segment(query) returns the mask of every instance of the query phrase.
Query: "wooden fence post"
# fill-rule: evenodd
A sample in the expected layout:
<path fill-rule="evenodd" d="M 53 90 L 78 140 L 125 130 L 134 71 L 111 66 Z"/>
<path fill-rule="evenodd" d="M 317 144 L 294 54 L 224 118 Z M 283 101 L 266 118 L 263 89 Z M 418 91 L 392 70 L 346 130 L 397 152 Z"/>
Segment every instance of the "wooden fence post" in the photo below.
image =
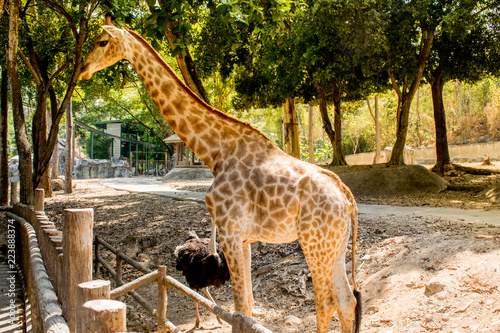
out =
<path fill-rule="evenodd" d="M 238 312 L 240 311 L 233 313 L 232 322 L 232 333 L 241 333 L 244 319 L 244 315 L 243 312 Z"/>
<path fill-rule="evenodd" d="M 120 250 L 119 249 L 116 253 L 116 278 L 115 282 L 117 287 L 121 286 L 123 284 L 122 275 L 122 266 L 123 260 L 120 255 L 121 255 L 122 251 Z M 118 298 L 117 300 L 122 300 L 122 298 Z"/>
<path fill-rule="evenodd" d="M 42 188 L 37 188 L 36 190 L 35 188 L 34 204 L 34 208 L 35 212 L 39 211 L 43 212 L 44 210 L 44 189 Z"/>
<path fill-rule="evenodd" d="M 94 253 L 95 257 L 94 268 L 94 273 L 96 278 L 100 278 L 100 274 L 99 270 L 100 264 L 99 260 L 100 256 L 100 245 L 98 240 L 98 236 L 96 235 L 94 239 Z"/>
<path fill-rule="evenodd" d="M 161 274 L 157 281 L 158 283 L 158 333 L 167 333 L 166 320 L 167 303 L 166 282 L 166 266 L 160 265 L 158 268 L 158 270 Z"/>
<path fill-rule="evenodd" d="M 17 182 L 12 182 L 11 185 L 10 202 L 11 200 L 10 205 L 12 206 L 17 203 L 19 203 L 19 194 L 18 189 L 19 183 Z"/>
<path fill-rule="evenodd" d="M 79 333 L 85 333 L 82 326 L 83 306 L 87 301 L 99 299 L 110 299 L 110 281 L 100 280 L 95 280 L 82 283 L 78 285 L 76 302 L 77 306 L 76 311 L 76 331 Z"/>
<path fill-rule="evenodd" d="M 122 284 L 122 266 L 123 260 L 120 255 L 121 255 L 122 251 L 120 250 L 119 249 L 116 253 L 116 285 L 119 286 Z"/>
<path fill-rule="evenodd" d="M 63 313 L 68 323 L 71 332 L 75 332 L 76 328 L 76 296 L 78 283 L 92 281 L 92 243 L 93 209 L 65 209 L 64 214 L 63 237 L 63 277 L 62 281 L 63 287 Z"/>
<path fill-rule="evenodd" d="M 84 302 L 82 314 L 82 332 L 89 333 L 105 333 L 126 332 L 126 305 L 120 301 L 99 299 L 101 300 L 92 300 L 85 303 Z"/>

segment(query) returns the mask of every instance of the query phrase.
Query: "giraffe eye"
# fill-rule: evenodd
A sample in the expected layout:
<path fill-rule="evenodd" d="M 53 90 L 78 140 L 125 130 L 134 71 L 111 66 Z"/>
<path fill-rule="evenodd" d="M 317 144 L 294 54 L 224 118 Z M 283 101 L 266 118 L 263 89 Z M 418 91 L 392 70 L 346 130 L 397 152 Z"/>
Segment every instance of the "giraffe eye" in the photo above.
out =
<path fill-rule="evenodd" d="M 99 44 L 100 47 L 103 47 L 107 45 L 108 41 L 100 41 Z"/>

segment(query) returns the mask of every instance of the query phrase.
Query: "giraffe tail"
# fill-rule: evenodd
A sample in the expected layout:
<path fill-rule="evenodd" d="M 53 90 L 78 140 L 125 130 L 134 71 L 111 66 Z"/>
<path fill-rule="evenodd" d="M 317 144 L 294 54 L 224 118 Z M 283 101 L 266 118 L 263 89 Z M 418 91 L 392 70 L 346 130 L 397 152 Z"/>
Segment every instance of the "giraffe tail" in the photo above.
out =
<path fill-rule="evenodd" d="M 353 207 L 351 215 L 352 241 L 352 257 L 351 261 L 352 265 L 351 269 L 351 273 L 353 289 L 353 295 L 355 296 L 356 302 L 354 317 L 354 321 L 353 330 L 354 333 L 359 333 L 360 328 L 361 324 L 362 310 L 362 303 L 361 294 L 357 287 L 355 280 L 355 270 L 356 266 L 355 261 L 356 255 L 356 247 L 358 227 L 358 213 L 357 206 L 355 202 L 353 202 Z"/>

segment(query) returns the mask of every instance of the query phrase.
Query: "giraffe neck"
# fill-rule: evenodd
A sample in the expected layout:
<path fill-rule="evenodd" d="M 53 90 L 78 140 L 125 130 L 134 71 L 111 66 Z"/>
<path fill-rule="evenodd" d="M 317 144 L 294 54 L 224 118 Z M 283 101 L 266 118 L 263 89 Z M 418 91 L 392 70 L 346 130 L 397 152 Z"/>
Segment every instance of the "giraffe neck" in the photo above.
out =
<path fill-rule="evenodd" d="M 250 134 L 258 140 L 267 140 L 262 134 L 249 125 L 230 117 L 206 104 L 187 87 L 149 44 L 141 37 L 132 31 L 128 30 L 130 38 L 129 45 L 126 58 L 133 66 L 141 79 L 157 107 L 174 131 L 188 147 L 206 163 L 214 174 L 221 165 L 221 159 L 227 158 L 236 148 L 237 138 L 245 133 Z"/>

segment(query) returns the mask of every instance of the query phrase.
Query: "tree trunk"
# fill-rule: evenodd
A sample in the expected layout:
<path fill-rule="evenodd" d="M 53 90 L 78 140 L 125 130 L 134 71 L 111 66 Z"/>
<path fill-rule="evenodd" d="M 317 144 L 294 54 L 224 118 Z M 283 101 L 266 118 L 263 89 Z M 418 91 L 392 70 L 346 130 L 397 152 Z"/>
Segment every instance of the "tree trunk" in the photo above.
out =
<path fill-rule="evenodd" d="M 391 158 L 388 164 L 391 165 L 404 165 L 404 150 L 407 136 L 409 115 L 412 100 L 420 84 L 430 52 L 434 35 L 434 30 L 430 31 L 423 31 L 421 39 L 421 43 L 422 47 L 420 51 L 418 66 L 415 77 L 411 83 L 409 89 L 407 86 L 406 77 L 405 77 L 402 89 L 399 88 L 394 76 L 390 70 L 388 72 L 393 88 L 398 96 L 397 128 L 396 137 L 396 141 L 393 147 Z"/>
<path fill-rule="evenodd" d="M 290 155 L 300 159 L 300 143 L 299 138 L 298 123 L 295 105 L 295 98 L 287 98 L 283 104 L 285 119 L 285 136 L 287 147 L 287 151 Z"/>
<path fill-rule="evenodd" d="M 5 67 L 2 67 L 2 72 L 0 91 L 0 206 L 7 206 L 9 202 L 9 172 L 8 149 L 8 76 Z M 3 11 L 3 2 L 0 7 L 0 11 Z"/>
<path fill-rule="evenodd" d="M 468 87 L 469 99 L 469 117 L 472 117 L 472 96 L 471 89 L 471 85 L 470 83 Z"/>
<path fill-rule="evenodd" d="M 52 179 L 58 179 L 59 177 L 58 169 L 59 167 L 59 142 L 57 141 L 54 147 L 52 158 L 51 178 Z"/>
<path fill-rule="evenodd" d="M 447 136 L 447 130 L 446 119 L 443 100 L 443 89 L 445 81 L 443 78 L 443 70 L 438 70 L 434 76 L 434 79 L 431 85 L 434 115 L 436 138 L 436 165 L 431 169 L 434 171 L 443 174 L 445 164 L 451 164 L 451 159 L 449 154 Z"/>
<path fill-rule="evenodd" d="M 202 82 L 197 71 L 195 64 L 192 58 L 188 49 L 185 49 L 186 54 L 185 56 L 179 53 L 175 57 L 184 80 L 184 81 L 192 91 L 208 104 L 210 104 L 208 97 Z M 176 46 L 172 44 L 176 38 L 170 31 L 166 31 L 165 34 L 170 44 L 172 51 Z"/>
<path fill-rule="evenodd" d="M 73 164 L 73 160 L 72 151 L 73 153 L 72 144 L 73 140 L 72 139 L 73 132 L 72 115 L 72 108 L 70 103 L 67 109 L 66 114 L 66 136 L 65 163 L 66 161 L 65 170 L 65 193 L 72 193 L 72 180 Z"/>
<path fill-rule="evenodd" d="M 198 73 L 194 62 L 190 54 L 189 49 L 185 48 L 186 55 L 182 55 L 180 52 L 176 55 L 176 59 L 184 81 L 189 88 L 197 95 L 208 104 L 210 104 L 206 91 L 200 78 Z M 174 50 L 177 46 L 173 44 L 176 39 L 182 37 L 180 34 L 173 32 L 176 27 L 175 22 L 170 22 L 167 26 L 165 30 L 165 35 L 169 43 L 171 50 Z M 152 14 L 155 10 L 153 6 L 148 6 Z M 160 6 L 163 8 L 165 5 L 165 1 L 160 1 Z M 173 15 L 170 12 L 169 16 Z"/>
<path fill-rule="evenodd" d="M 59 177 L 58 168 L 59 170 L 59 140 L 58 135 L 56 141 L 54 145 L 53 152 L 51 158 L 51 179 L 58 179 Z M 58 108 L 57 102 L 57 98 L 53 86 L 49 87 L 50 110 L 51 110 L 50 115 L 51 115 L 50 120 L 50 126 L 52 126 L 54 120 L 57 116 Z"/>
<path fill-rule="evenodd" d="M 369 98 L 367 98 L 367 103 L 369 111 L 374 121 L 375 128 L 376 142 L 376 150 L 374 158 L 373 164 L 377 164 L 379 162 L 381 153 L 381 145 L 380 140 L 381 142 L 380 128 L 379 119 L 378 96 L 374 96 L 374 112 L 372 112 L 370 104 Z"/>
<path fill-rule="evenodd" d="M 27 134 L 23 106 L 22 101 L 21 88 L 19 80 L 17 64 L 17 55 L 19 24 L 19 0 L 10 0 L 10 5 L 9 28 L 7 54 L 7 68 L 11 93 L 12 104 L 16 141 L 19 158 L 20 186 L 20 202 L 27 204 L 32 204 L 34 198 L 33 179 L 31 155 L 30 145 Z"/>
<path fill-rule="evenodd" d="M 318 88 L 319 101 L 319 109 L 322 119 L 323 124 L 323 128 L 327 135 L 332 145 L 333 148 L 335 140 L 335 135 L 328 113 L 327 107 L 326 94 L 323 88 Z"/>
<path fill-rule="evenodd" d="M 38 87 L 37 108 L 32 121 L 33 127 L 33 135 L 32 133 L 33 141 L 33 165 L 35 172 L 35 178 L 33 181 L 35 188 L 44 188 L 45 197 L 52 197 L 52 192 L 50 180 L 50 163 L 38 179 L 36 176 L 41 168 L 40 165 L 40 153 L 43 151 L 42 148 L 47 146 L 47 131 L 48 127 L 47 108 L 47 97 L 45 93 L 45 87 Z"/>
<path fill-rule="evenodd" d="M 420 94 L 419 93 L 419 89 L 417 89 L 416 98 L 416 105 L 417 121 L 416 128 L 417 132 L 418 146 L 420 147 L 422 144 L 423 139 L 421 133 L 420 129 L 421 127 L 421 120 L 419 106 L 419 98 Z"/>
<path fill-rule="evenodd" d="M 309 106 L 309 129 L 308 133 L 309 149 L 309 161 L 310 163 L 314 163 L 314 149 L 313 130 L 313 107 L 311 106 Z"/>
<path fill-rule="evenodd" d="M 463 83 L 459 82 L 459 119 L 461 119 L 463 114 L 463 97 L 462 88 L 462 84 Z"/>
<path fill-rule="evenodd" d="M 399 112 L 399 117 L 397 120 L 397 126 L 396 141 L 393 147 L 391 158 L 389 162 L 390 165 L 404 165 L 404 151 L 408 129 L 408 125 L 409 115 L 411 104 L 411 98 L 405 93 L 400 103 Z"/>
<path fill-rule="evenodd" d="M 287 110 L 286 100 L 283 104 L 283 119 L 282 123 L 283 133 L 283 150 L 287 153 L 285 154 L 291 155 L 290 132 L 288 126 L 289 126 L 290 120 L 290 114 Z"/>
<path fill-rule="evenodd" d="M 340 90 L 336 83 L 332 83 L 333 93 L 334 109 L 335 113 L 334 120 L 334 135 L 333 158 L 331 164 L 332 166 L 348 165 L 345 159 L 345 155 L 343 149 L 342 140 L 341 117 L 341 103 Z"/>

